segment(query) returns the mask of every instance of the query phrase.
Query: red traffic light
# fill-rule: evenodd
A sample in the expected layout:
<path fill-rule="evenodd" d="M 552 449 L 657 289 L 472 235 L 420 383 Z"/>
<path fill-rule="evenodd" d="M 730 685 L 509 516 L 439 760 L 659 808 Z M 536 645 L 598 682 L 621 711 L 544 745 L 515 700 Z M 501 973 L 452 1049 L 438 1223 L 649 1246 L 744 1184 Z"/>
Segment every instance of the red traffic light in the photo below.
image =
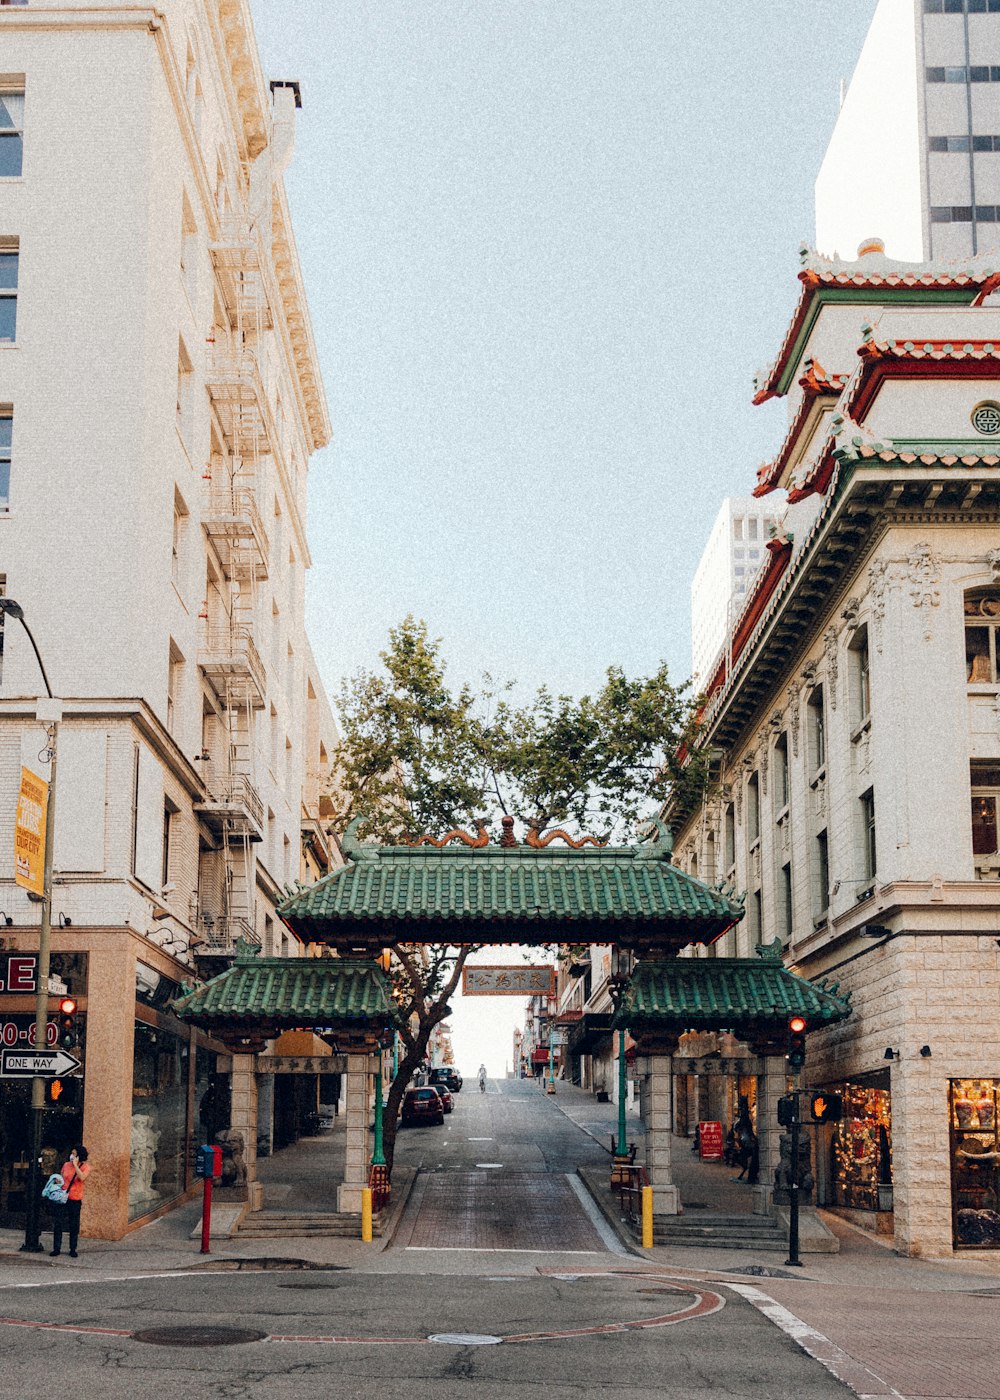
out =
<path fill-rule="evenodd" d="M 794 1016 L 789 1020 L 788 1027 L 789 1031 L 794 1034 L 803 1034 L 807 1028 L 807 1022 L 802 1016 Z"/>
<path fill-rule="evenodd" d="M 59 1007 L 60 1013 L 64 1015 L 71 1015 L 75 1013 L 77 1009 L 77 1003 L 75 999 L 71 997 L 64 997 L 60 1002 Z"/>

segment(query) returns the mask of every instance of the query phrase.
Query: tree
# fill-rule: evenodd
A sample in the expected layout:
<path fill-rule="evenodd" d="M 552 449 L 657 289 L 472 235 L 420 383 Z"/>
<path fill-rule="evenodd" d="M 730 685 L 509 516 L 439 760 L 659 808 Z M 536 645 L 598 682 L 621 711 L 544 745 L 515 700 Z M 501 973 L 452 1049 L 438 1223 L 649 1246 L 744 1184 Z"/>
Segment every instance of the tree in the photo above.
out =
<path fill-rule="evenodd" d="M 352 819 L 362 816 L 361 836 L 389 844 L 511 815 L 541 831 L 555 824 L 626 840 L 672 795 L 686 801 L 701 794 L 706 780 L 706 758 L 695 744 L 697 702 L 686 687 L 671 684 L 665 663 L 650 677 L 630 680 L 620 668 L 610 667 L 597 695 L 577 698 L 540 689 L 527 704 L 514 704 L 511 686 L 486 677 L 478 693 L 466 684 L 453 691 L 447 681 L 440 639 L 430 639 L 426 623 L 409 616 L 390 632 L 380 672 L 363 670 L 343 685 L 339 698 L 342 738 L 333 758 L 334 828 L 343 831 Z M 403 1051 L 388 1097 L 383 1146 L 391 1167 L 398 1111 L 406 1087 L 425 1058 L 432 1029 L 450 1016 L 450 1001 L 472 947 L 391 945 L 390 975 L 400 1016 Z"/>

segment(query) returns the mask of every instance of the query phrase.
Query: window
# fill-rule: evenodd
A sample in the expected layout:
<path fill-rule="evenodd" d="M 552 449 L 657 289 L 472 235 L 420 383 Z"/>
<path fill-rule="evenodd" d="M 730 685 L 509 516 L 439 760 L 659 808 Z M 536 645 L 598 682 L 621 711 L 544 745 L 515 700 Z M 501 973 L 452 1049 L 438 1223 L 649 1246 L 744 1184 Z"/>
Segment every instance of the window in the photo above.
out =
<path fill-rule="evenodd" d="M 759 779 L 758 773 L 754 772 L 749 779 L 747 787 L 747 833 L 748 841 L 751 847 L 759 841 L 760 835 L 760 802 Z"/>
<path fill-rule="evenodd" d="M 824 830 L 816 835 L 814 843 L 814 895 L 813 902 L 814 914 L 819 917 L 825 914 L 829 903 L 829 883 L 828 832 Z"/>
<path fill-rule="evenodd" d="M 23 87 L 15 88 L 0 87 L 0 177 L 18 177 L 22 175 L 23 143 L 24 94 Z"/>
<path fill-rule="evenodd" d="M 960 14 L 964 12 L 969 13 L 1000 13 L 1000 0 L 923 0 L 923 12 L 929 14 Z"/>
<path fill-rule="evenodd" d="M 851 696 L 851 723 L 854 730 L 870 722 L 871 706 L 870 675 L 870 656 L 867 627 L 862 627 L 855 635 L 851 642 L 848 655 Z"/>
<path fill-rule="evenodd" d="M 163 815 L 162 866 L 162 884 L 164 888 L 169 884 L 170 874 L 170 841 L 173 812 L 169 805 L 165 805 Z"/>
<path fill-rule="evenodd" d="M 811 692 L 807 708 L 807 731 L 808 753 L 813 772 L 823 769 L 825 762 L 825 724 L 823 690 L 820 685 Z"/>
<path fill-rule="evenodd" d="M 759 523 L 756 517 L 750 517 L 748 520 L 748 541 L 756 541 L 758 538 L 758 527 Z"/>
<path fill-rule="evenodd" d="M 744 538 L 744 520 L 738 517 L 733 519 L 733 537 L 734 541 L 742 541 Z"/>
<path fill-rule="evenodd" d="M 733 803 L 728 803 L 724 814 L 723 835 L 724 857 L 724 868 L 727 873 L 733 870 L 736 858 L 735 831 L 735 813 Z"/>
<path fill-rule="evenodd" d="M 964 601 L 966 666 L 967 681 L 970 685 L 981 684 L 996 684 L 998 679 L 998 634 L 1000 630 L 1000 589 L 986 589 L 967 592 Z"/>
<path fill-rule="evenodd" d="M 167 704 L 166 708 L 167 728 L 170 733 L 175 733 L 176 715 L 177 704 L 181 693 L 183 657 L 175 643 L 171 642 L 169 655 L 168 672 Z"/>
<path fill-rule="evenodd" d="M 12 410 L 0 406 L 0 515 L 9 512 L 9 493 L 12 456 Z"/>
<path fill-rule="evenodd" d="M 191 359 L 182 340 L 180 340 L 178 349 L 177 396 L 176 410 L 178 431 L 185 446 L 190 443 L 192 411 L 193 402 L 192 387 L 193 380 Z"/>
<path fill-rule="evenodd" d="M 180 588 L 182 583 L 184 571 L 184 546 L 188 514 L 187 508 L 179 492 L 175 490 L 173 521 L 171 559 L 171 575 L 174 585 Z"/>
<path fill-rule="evenodd" d="M 197 225 L 188 198 L 185 192 L 182 203 L 180 253 L 180 266 L 182 282 L 192 309 L 197 308 L 198 275 L 197 260 L 198 241 L 197 236 Z"/>
<path fill-rule="evenodd" d="M 18 244 L 0 240 L 0 343 L 14 343 L 16 336 L 17 287 L 18 281 Z"/>
<path fill-rule="evenodd" d="M 875 825 L 875 807 L 873 790 L 869 789 L 860 799 L 865 880 L 874 880 L 877 870 Z"/>
<path fill-rule="evenodd" d="M 748 904 L 749 928 L 751 947 L 754 947 L 762 942 L 763 934 L 763 909 L 762 894 L 759 889 L 752 891 Z"/>
<path fill-rule="evenodd" d="M 2 683 L 3 673 L 4 631 L 4 626 L 5 614 L 0 611 L 0 683 Z M 6 575 L 0 575 L 0 598 L 6 597 Z"/>
<path fill-rule="evenodd" d="M 783 924 L 782 933 L 785 942 L 791 942 L 793 931 L 793 898 L 791 864 L 787 863 L 781 868 L 780 877 L 781 908 Z"/>
<path fill-rule="evenodd" d="M 971 767 L 971 817 L 973 854 L 979 856 L 994 856 L 1000 849 L 998 841 L 998 800 L 1000 796 L 1000 764 L 973 763 Z"/>
<path fill-rule="evenodd" d="M 788 744 L 787 734 L 782 733 L 778 738 L 774 746 L 773 781 L 773 787 L 775 806 L 779 813 L 786 809 L 789 803 L 790 790 L 789 779 Z"/>

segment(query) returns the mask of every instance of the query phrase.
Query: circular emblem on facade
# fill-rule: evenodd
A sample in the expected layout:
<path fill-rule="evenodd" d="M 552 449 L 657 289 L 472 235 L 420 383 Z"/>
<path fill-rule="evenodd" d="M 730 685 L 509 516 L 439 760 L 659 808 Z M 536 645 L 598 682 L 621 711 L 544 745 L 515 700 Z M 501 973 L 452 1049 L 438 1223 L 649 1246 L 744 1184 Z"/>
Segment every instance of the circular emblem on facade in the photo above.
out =
<path fill-rule="evenodd" d="M 1000 434 L 1000 403 L 993 401 L 983 401 L 976 406 L 971 415 L 971 421 L 974 428 L 978 433 L 994 436 Z"/>

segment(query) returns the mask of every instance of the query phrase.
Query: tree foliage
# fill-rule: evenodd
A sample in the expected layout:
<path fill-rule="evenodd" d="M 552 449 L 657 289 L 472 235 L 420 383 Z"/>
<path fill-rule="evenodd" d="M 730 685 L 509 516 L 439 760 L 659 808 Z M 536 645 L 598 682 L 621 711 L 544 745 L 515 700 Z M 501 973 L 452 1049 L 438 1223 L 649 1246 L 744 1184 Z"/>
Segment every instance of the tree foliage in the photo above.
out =
<path fill-rule="evenodd" d="M 706 779 L 705 758 L 695 744 L 697 700 L 683 687 L 672 685 L 665 663 L 650 677 L 630 680 L 620 668 L 610 667 L 598 693 L 577 698 L 541 688 L 527 703 L 514 703 L 512 684 L 499 684 L 487 676 L 478 692 L 468 685 L 450 687 L 439 639 L 430 639 L 426 623 L 409 616 L 390 632 L 380 671 L 363 670 L 345 683 L 338 698 L 343 737 L 335 753 L 331 793 L 340 832 L 357 816 L 365 820 L 360 835 L 390 844 L 481 822 L 494 826 L 500 815 L 511 815 L 540 831 L 558 825 L 618 840 L 627 839 L 673 795 L 686 801 L 701 795 Z M 432 1030 L 450 1015 L 450 1002 L 472 947 L 392 944 L 390 974 L 400 1025 L 398 1070 L 389 1089 L 384 1124 L 384 1149 L 391 1168 L 399 1108 L 406 1088 L 426 1058 Z"/>
<path fill-rule="evenodd" d="M 631 679 L 619 668 L 610 666 L 599 692 L 578 698 L 541 688 L 529 702 L 517 705 L 511 698 L 512 686 L 485 678 L 481 689 L 449 687 L 440 641 L 429 638 L 426 623 L 410 617 L 391 630 L 380 672 L 362 671 L 342 686 L 339 706 L 344 737 L 335 755 L 334 795 L 340 829 L 356 815 L 365 817 L 365 834 L 389 842 L 509 814 L 540 829 L 559 824 L 625 840 L 671 796 L 696 797 L 705 783 L 704 757 L 695 745 L 696 701 L 685 687 L 672 684 L 665 663 L 650 677 Z"/>

